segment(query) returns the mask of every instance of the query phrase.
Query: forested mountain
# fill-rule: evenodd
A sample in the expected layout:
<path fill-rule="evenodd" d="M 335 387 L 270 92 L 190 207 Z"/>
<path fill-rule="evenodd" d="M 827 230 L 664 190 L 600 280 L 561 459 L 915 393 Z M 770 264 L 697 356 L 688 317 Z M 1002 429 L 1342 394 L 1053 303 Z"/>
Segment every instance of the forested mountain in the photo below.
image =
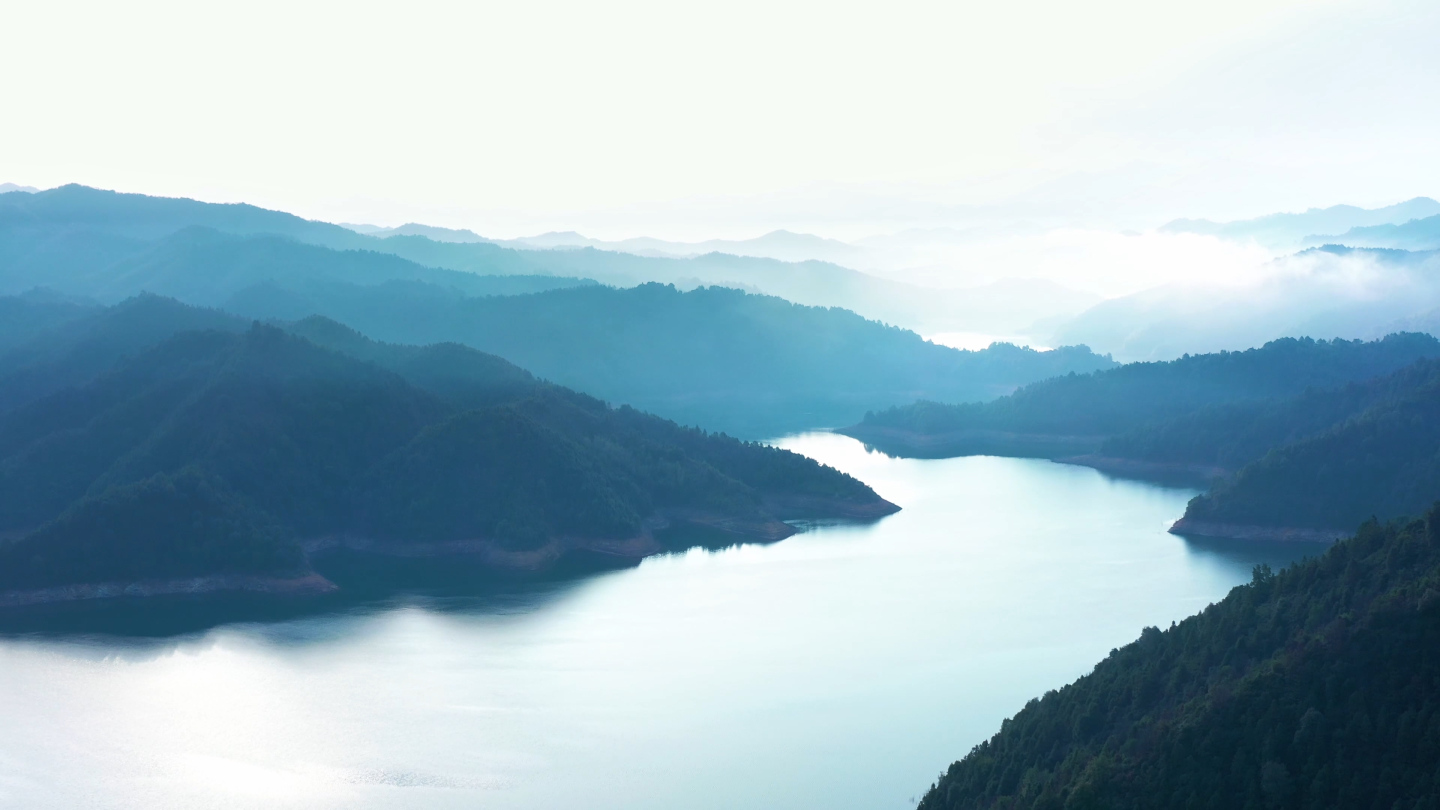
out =
<path fill-rule="evenodd" d="M 1175 531 L 1205 534 L 1246 534 L 1262 528 L 1304 528 L 1335 531 L 1373 515 L 1387 518 L 1416 513 L 1440 496 L 1440 363 L 1425 362 L 1363 392 L 1376 403 L 1325 430 L 1276 448 L 1192 501 Z M 1352 390 L 1336 398 L 1361 398 Z"/>
<path fill-rule="evenodd" d="M 17 330 L 17 340 L 33 342 L 0 354 L 0 379 L 35 365 L 33 387 L 15 386 L 0 396 L 0 410 L 28 391 L 47 391 L 85 379 L 118 359 L 179 330 L 201 328 L 242 329 L 252 319 L 290 322 L 318 313 L 395 344 L 458 343 L 502 356 L 561 384 L 692 424 L 750 438 L 851 421 L 871 407 L 905 401 L 924 394 L 975 399 L 994 397 L 1033 379 L 1112 365 L 1082 348 L 1041 353 L 1000 344 L 982 352 L 963 352 L 925 342 L 913 333 L 869 322 L 849 312 L 796 306 L 780 300 L 721 289 L 681 292 L 657 284 L 626 290 L 592 287 L 587 297 L 560 290 L 528 296 L 476 298 L 426 283 L 395 281 L 374 285 L 314 282 L 305 294 L 268 281 L 229 298 L 225 310 L 198 310 L 159 296 L 141 296 L 110 308 L 88 308 L 64 328 Z M 28 299 L 0 299 L 21 311 L 38 305 Z M 73 355 L 70 364 L 51 362 L 62 350 Z"/>
<path fill-rule="evenodd" d="M 0 413 L 62 389 L 86 383 L 110 369 L 123 359 L 137 354 L 181 331 L 192 330 L 210 330 L 243 331 L 250 323 L 217 310 L 191 307 L 174 300 L 152 295 L 142 295 L 108 308 L 93 307 L 59 325 L 27 330 L 23 342 L 0 355 Z M 0 306 L 15 299 L 0 298 Z"/>
<path fill-rule="evenodd" d="M 1440 356 L 1440 341 L 1426 334 L 1396 334 L 1374 342 L 1283 339 L 1253 350 L 1190 356 L 1175 361 L 1131 364 L 1086 375 L 1070 375 L 1038 382 L 993 402 L 961 404 L 925 402 L 867 414 L 864 420 L 842 432 L 899 455 L 943 456 L 982 453 L 1058 456 L 1095 452 L 1109 438 L 1152 424 L 1232 403 L 1246 403 L 1247 413 L 1270 406 L 1258 403 L 1297 395 L 1308 389 L 1332 388 L 1390 373 L 1423 358 Z"/>
<path fill-rule="evenodd" d="M 1102 456 L 1149 462 L 1202 465 L 1234 472 L 1266 455 L 1270 450 L 1314 436 L 1378 406 L 1386 406 L 1414 396 L 1431 386 L 1440 370 L 1440 360 L 1421 360 L 1394 373 L 1333 388 L 1312 388 L 1295 397 L 1244 401 L 1206 407 L 1179 417 L 1142 425 L 1106 440 L 1099 449 Z"/>
<path fill-rule="evenodd" d="M 0 352 L 4 352 L 25 341 L 37 333 L 83 316 L 95 308 L 91 305 L 71 300 L 64 297 L 36 290 L 21 296 L 0 296 Z"/>
<path fill-rule="evenodd" d="M 685 423 L 754 438 L 853 421 L 867 410 L 927 396 L 961 401 L 994 398 L 1026 383 L 1056 375 L 1109 367 L 1114 363 L 1081 347 L 1041 352 L 1001 344 L 975 353 L 929 344 L 914 333 L 872 322 L 844 310 L 799 306 L 780 299 L 721 288 L 704 288 L 685 292 L 655 283 L 629 289 L 589 287 L 502 298 L 473 298 L 443 294 L 428 286 L 392 284 L 377 288 L 345 287 L 312 299 L 315 311 L 383 341 L 413 344 L 452 341 L 498 355 L 548 379 L 614 402 L 625 403 Z M 294 318 L 300 310 L 288 296 L 269 288 L 235 298 L 230 307 L 253 318 Z"/>
<path fill-rule="evenodd" d="M 1234 808 L 1429 808 L 1439 803 L 1440 683 L 1440 514 L 1432 510 L 1423 520 L 1385 525 L 1370 523 L 1320 557 L 1275 574 L 1258 566 L 1252 584 L 1236 587 L 1224 600 L 1164 631 L 1148 627 L 1136 642 L 1113 652 L 1088 675 L 1031 703 L 941 776 L 919 804 L 921 810 L 1060 808 L 1120 810 L 1230 810 Z"/>
<path fill-rule="evenodd" d="M 629 560 L 661 549 L 666 525 L 698 525 L 736 537 L 777 539 L 793 531 L 777 519 L 810 516 L 878 517 L 896 509 L 855 479 L 789 452 L 696 431 L 627 408 L 613 409 L 594 399 L 538 381 L 504 362 L 458 346 L 384 347 L 330 324 L 312 322 L 296 326 L 378 362 L 363 362 L 270 327 L 255 325 L 243 332 L 187 331 L 174 335 L 88 382 L 35 399 L 0 416 L 0 533 L 11 538 L 0 549 L 0 589 L 34 589 L 222 575 L 294 576 L 306 572 L 306 552 L 336 545 L 383 553 L 466 553 L 493 566 L 539 570 L 580 549 Z"/>

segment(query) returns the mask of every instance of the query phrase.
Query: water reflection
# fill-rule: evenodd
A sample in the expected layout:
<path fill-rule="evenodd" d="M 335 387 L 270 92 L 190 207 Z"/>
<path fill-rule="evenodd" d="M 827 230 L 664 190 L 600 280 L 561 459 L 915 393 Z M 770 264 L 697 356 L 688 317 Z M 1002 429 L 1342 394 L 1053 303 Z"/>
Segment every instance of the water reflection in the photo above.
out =
<path fill-rule="evenodd" d="M 1263 563 L 1277 570 L 1305 559 L 1315 558 L 1326 552 L 1333 544 L 1305 542 L 1252 540 L 1191 536 L 1182 538 L 1188 551 L 1198 559 L 1223 566 L 1233 572 L 1235 576 L 1249 577 L 1254 566 Z"/>
<path fill-rule="evenodd" d="M 818 525 L 781 543 L 692 550 L 648 559 L 635 568 L 558 582 L 504 584 L 477 596 L 437 594 L 343 606 L 326 615 L 230 624 L 186 635 L 136 640 L 89 636 L 28 636 L 0 641 L 0 805 L 30 808 L 472 808 L 900 808 L 1029 698 L 1074 679 L 1146 625 L 1167 625 L 1222 597 L 1260 561 L 1275 565 L 1289 548 L 1199 546 L 1166 533 L 1193 492 L 1105 478 L 1092 470 L 1029 460 L 980 458 L 921 461 L 886 458 L 840 436 L 806 435 L 780 442 L 866 480 L 904 510 L 872 525 Z"/>

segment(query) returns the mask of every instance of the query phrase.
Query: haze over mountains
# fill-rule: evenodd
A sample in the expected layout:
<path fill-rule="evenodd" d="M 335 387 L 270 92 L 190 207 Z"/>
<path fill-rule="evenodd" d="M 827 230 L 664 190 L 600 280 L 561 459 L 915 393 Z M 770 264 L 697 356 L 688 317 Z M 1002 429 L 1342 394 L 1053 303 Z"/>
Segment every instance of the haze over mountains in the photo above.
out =
<path fill-rule="evenodd" d="M 1433 251 L 1402 251 L 1328 246 L 1309 249 L 1270 262 L 1252 283 L 1224 285 L 1172 285 L 1106 301 L 1055 329 L 1053 339 L 1059 343 L 1081 342 L 1104 349 L 1122 360 L 1163 360 L 1189 353 L 1243 349 L 1282 337 L 1296 335 L 1371 339 L 1402 328 L 1440 307 L 1440 255 Z"/>
<path fill-rule="evenodd" d="M 390 254 L 423 266 L 486 275 L 537 275 L 587 279 L 625 287 L 655 280 L 687 289 L 702 285 L 723 285 L 776 295 L 801 304 L 844 307 L 868 317 L 928 333 L 975 330 L 1014 335 L 1037 319 L 1074 314 L 1095 301 L 1093 297 L 1043 283 L 1037 296 L 1027 286 L 999 285 L 972 291 L 927 289 L 816 260 L 793 262 L 712 252 L 690 258 L 647 256 L 590 247 L 563 250 L 533 249 L 528 245 L 507 246 L 482 239 L 455 241 L 456 232 L 417 226 L 371 236 L 347 228 L 244 205 L 219 205 L 101 191 L 78 186 L 67 186 L 38 193 L 0 197 L 0 216 L 7 230 L 4 254 L 19 265 L 61 261 L 112 261 L 142 252 L 135 240 L 149 240 L 172 234 L 186 226 L 201 226 L 236 235 L 275 235 L 334 250 L 356 250 Z M 24 279 L 0 282 L 13 292 Z M 75 255 L 88 249 L 96 255 Z"/>
<path fill-rule="evenodd" d="M 1306 243 L 1341 244 L 1357 247 L 1396 249 L 1416 251 L 1432 251 L 1440 248 L 1440 215 L 1409 220 L 1401 224 L 1385 224 L 1353 227 L 1341 234 L 1311 237 Z"/>
<path fill-rule="evenodd" d="M 1004 297 L 1043 299 L 1033 310 L 1063 312 L 1074 291 L 1034 279 L 995 282 L 996 297 L 959 300 L 824 262 L 726 255 L 636 255 L 589 245 L 495 243 L 471 234 L 410 226 L 367 234 L 249 206 L 217 206 L 69 187 L 0 197 L 0 336 L 0 607 L 21 607 L 132 596 L 247 591 L 269 598 L 322 595 L 355 581 L 388 597 L 443 569 L 467 579 L 623 564 L 669 550 L 781 539 L 796 530 L 788 521 L 877 519 L 898 509 L 862 482 L 795 454 L 736 440 L 832 426 L 890 453 L 938 457 L 978 453 L 1055 458 L 1121 475 L 1205 486 L 1171 530 L 1194 539 L 1336 541 L 1371 515 L 1383 520 L 1280 579 L 1258 568 L 1254 584 L 1167 634 L 1153 628 L 1076 685 L 1033 704 L 937 782 L 924 807 L 1153 805 L 1155 792 L 1283 806 L 1288 797 L 1336 792 L 1327 773 L 1423 760 L 1399 732 L 1364 763 L 1324 757 L 1325 720 L 1291 705 L 1288 719 L 1230 715 L 1205 690 L 1262 702 L 1297 701 L 1293 687 L 1339 671 L 1374 700 L 1410 705 L 1366 664 L 1373 653 L 1400 674 L 1430 671 L 1406 656 L 1434 608 L 1435 496 L 1440 490 L 1440 339 L 1395 327 L 1440 325 L 1440 251 L 1327 244 L 1276 257 L 1244 284 L 1158 287 L 1032 326 L 1065 340 L 1115 348 L 1122 358 L 1183 356 L 1124 365 L 1081 344 L 1044 352 L 1000 342 L 982 351 L 957 351 L 847 309 L 791 302 L 766 288 L 922 316 L 927 305 L 974 329 L 1019 321 L 1015 312 L 993 312 Z M 1361 223 L 1429 210 L 1426 198 L 1377 212 L 1347 207 L 1214 227 L 1205 238 L 1274 243 L 1316 223 Z M 1422 242 L 1432 218 L 1350 226 L 1346 238 Z M 1330 701 L 1331 739 L 1355 742 L 1366 711 Z M 1259 755 L 1232 740 L 1299 723 L 1292 742 Z M 1283 651 L 1303 648 L 1312 625 L 1372 653 L 1310 645 L 1308 664 Z M 1187 764 L 1205 755 L 1257 772 L 1219 781 Z M 1424 795 L 1430 778 L 1411 767 L 1386 795 Z M 1154 706 L 1189 716 L 1191 732 L 1155 719 Z M 1143 738 L 1188 754 L 1158 759 L 1132 740 Z M 1124 736 L 1116 778 L 1103 747 Z M 1262 673 L 1289 667 L 1289 681 L 1265 681 Z M 1193 752 L 1193 728 L 1211 736 Z"/>
<path fill-rule="evenodd" d="M 1322 234 L 1337 234 L 1358 228 L 1399 224 L 1440 214 L 1440 203 L 1428 197 L 1417 197 L 1394 205 L 1371 209 L 1348 205 L 1338 205 L 1325 208 L 1313 208 L 1301 213 L 1278 213 L 1252 219 L 1218 223 L 1207 220 L 1177 219 L 1161 227 L 1162 232 L 1211 235 L 1234 240 L 1253 240 L 1268 247 L 1289 251 L 1326 237 L 1316 236 Z"/>
<path fill-rule="evenodd" d="M 1202 263 L 1194 276 L 1176 282 L 1159 273 L 1147 288 L 1106 300 L 1071 286 L 1051 267 L 1047 277 L 1011 277 L 978 284 L 957 279 L 993 279 L 995 250 L 984 245 L 1046 240 L 1047 228 L 995 222 L 983 227 L 920 229 L 844 242 L 780 230 L 755 239 L 685 243 L 646 238 L 606 241 L 567 231 L 493 242 L 525 249 L 575 249 L 586 247 L 651 256 L 704 256 L 706 251 L 798 261 L 819 260 L 865 271 L 865 279 L 808 273 L 814 287 L 848 285 L 847 294 L 821 295 L 731 266 L 727 282 L 809 303 L 836 304 L 929 333 L 960 332 L 1010 336 L 1035 345 L 1086 344 L 1125 360 L 1169 359 L 1186 353 L 1244 349 L 1290 334 L 1369 339 L 1415 322 L 1440 307 L 1425 267 L 1429 255 L 1405 256 L 1305 249 L 1329 245 L 1400 249 L 1425 254 L 1440 247 L 1440 203 L 1425 196 L 1377 208 L 1342 205 L 1226 222 L 1182 218 L 1162 225 L 1148 238 L 1162 240 L 1152 261 L 1161 266 L 1189 248 L 1183 239 L 1203 238 L 1262 248 L 1273 257 L 1241 270 Z M 1071 258 L 1080 288 L 1086 275 L 1104 267 L 1105 257 L 1088 255 L 1083 243 Z M 472 231 L 427 230 L 438 238 L 471 241 L 483 239 Z M 420 233 L 426 226 L 409 225 L 377 233 Z M 905 286 L 892 288 L 873 281 L 876 276 Z M 926 301 L 915 295 L 916 287 L 928 289 Z M 1235 261 L 1221 252 L 1213 262 Z M 706 269 L 712 278 L 726 270 Z M 1037 253 L 1033 260 L 1056 261 Z M 1124 250 L 1118 243 L 1103 249 Z"/>
<path fill-rule="evenodd" d="M 1045 353 L 1008 346 L 966 353 L 925 342 L 920 336 L 840 309 L 802 306 L 777 298 L 718 288 L 679 289 L 652 282 L 619 288 L 599 285 L 592 279 L 644 281 L 643 270 L 665 277 L 746 270 L 783 272 L 789 285 L 811 284 L 845 294 L 837 278 L 860 279 L 862 284 L 888 284 L 842 268 L 816 263 L 796 264 L 711 254 L 693 259 L 654 259 L 595 250 L 521 251 L 486 243 L 437 242 L 416 234 L 373 238 L 340 227 L 244 205 L 217 205 L 67 187 L 44 192 L 0 195 L 0 291 L 14 294 L 42 288 L 56 295 L 108 304 L 146 292 L 264 320 L 293 320 L 323 314 L 379 339 L 402 343 L 458 342 L 498 354 L 553 381 L 693 424 L 752 438 L 852 422 L 867 410 L 927 396 L 964 401 L 999 396 L 1020 385 L 1057 374 L 1108 367 L 1113 361 L 1080 348 Z M 32 293 L 10 306 L 57 307 Z"/>
<path fill-rule="evenodd" d="M 138 202 L 133 197 L 71 186 L 9 199 L 1 216 L 42 228 L 50 207 L 90 234 L 43 244 L 14 244 L 14 227 L 6 251 L 34 252 L 37 261 L 53 261 L 48 251 L 116 256 L 138 251 L 127 239 L 150 239 L 192 224 L 239 235 L 274 234 L 330 249 L 385 253 L 426 268 L 518 277 L 483 290 L 472 282 L 470 292 L 514 293 L 591 282 L 628 287 L 655 280 L 685 290 L 706 284 L 775 295 L 800 304 L 841 307 L 875 319 L 968 346 L 984 346 L 989 335 L 1038 346 L 1084 344 L 1122 360 L 1169 359 L 1187 353 L 1245 349 L 1289 334 L 1369 339 L 1397 329 L 1427 329 L 1440 304 L 1430 267 L 1440 204 L 1425 196 L 1375 210 L 1345 205 L 1238 221 L 1175 220 L 1149 235 L 1108 237 L 1106 250 L 1128 250 L 1126 240 L 1150 244 L 1156 271 L 1166 267 L 1173 252 L 1188 250 L 1186 238 L 1266 247 L 1281 255 L 1238 268 L 1224 265 L 1239 259 L 1222 252 L 1182 283 L 1168 270 L 1139 292 L 1107 297 L 1069 285 L 1052 259 L 1044 273 L 1021 278 L 990 267 L 987 252 L 964 252 L 988 239 L 1046 239 L 1043 229 L 1023 238 L 985 229 L 912 231 L 848 243 L 780 230 L 755 239 L 678 242 L 646 238 L 606 241 L 560 232 L 508 240 L 492 239 L 471 231 L 410 223 L 396 228 L 331 225 L 247 206 L 212 206 L 181 200 Z M 933 277 L 916 262 L 939 261 L 949 281 L 939 287 L 913 280 Z M 1082 239 L 1073 258 L 1077 279 L 1096 270 Z M 1329 245 L 1406 249 L 1407 254 L 1339 250 Z M 128 205 L 144 212 L 145 222 L 111 209 Z M 1319 249 L 1299 248 L 1306 243 L 1328 245 Z M 70 261 L 90 261 L 87 255 L 72 255 Z M 941 245 L 937 253 L 916 246 Z"/>

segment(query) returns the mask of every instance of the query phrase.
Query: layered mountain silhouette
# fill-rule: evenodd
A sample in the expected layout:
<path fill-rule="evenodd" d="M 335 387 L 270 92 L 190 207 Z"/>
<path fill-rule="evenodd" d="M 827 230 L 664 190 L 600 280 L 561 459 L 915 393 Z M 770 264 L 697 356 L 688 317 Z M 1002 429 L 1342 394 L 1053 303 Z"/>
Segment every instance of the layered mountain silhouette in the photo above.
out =
<path fill-rule="evenodd" d="M 1179 219 L 1162 226 L 1161 231 L 1172 233 L 1193 233 L 1239 240 L 1252 240 L 1271 247 L 1286 249 L 1300 246 L 1306 238 L 1316 234 L 1331 234 L 1343 232 L 1353 228 L 1404 223 L 1411 220 L 1440 214 L 1440 203 L 1428 197 L 1417 197 L 1394 205 L 1371 209 L 1348 205 L 1338 205 L 1325 208 L 1313 208 L 1301 213 L 1276 213 L 1252 219 L 1219 223 L 1201 219 Z"/>
<path fill-rule="evenodd" d="M 641 285 L 621 290 L 588 281 L 630 272 L 642 261 L 656 273 L 707 272 L 739 262 L 754 270 L 783 269 L 793 279 L 802 279 L 815 267 L 713 254 L 695 259 L 651 259 L 588 249 L 550 252 L 513 250 L 490 244 L 437 242 L 415 234 L 373 238 L 336 226 L 243 205 L 214 205 L 69 186 L 36 194 L 0 195 L 0 290 L 23 291 L 39 288 L 109 304 L 147 291 L 254 319 L 291 321 L 322 314 L 377 338 L 399 343 L 456 342 L 499 355 L 547 378 L 617 403 L 628 403 L 684 422 L 751 438 L 852 422 L 867 410 L 925 397 L 964 400 L 988 399 L 1050 375 L 1108 367 L 1111 361 L 1080 348 L 1042 353 L 1008 347 L 967 354 L 928 344 L 917 335 L 834 308 L 810 307 L 728 289 Z M 810 281 L 833 288 L 819 270 Z"/>
<path fill-rule="evenodd" d="M 460 555 L 492 568 L 538 572 L 582 551 L 623 562 L 690 541 L 685 526 L 736 540 L 776 540 L 794 531 L 780 519 L 821 516 L 875 518 L 896 509 L 858 481 L 793 453 L 691 429 L 549 384 L 498 358 L 455 345 L 397 346 L 375 343 L 334 322 L 310 319 L 292 329 L 238 324 L 219 314 L 149 297 L 93 315 L 88 333 L 68 325 L 11 353 L 8 364 L 25 372 L 48 366 L 70 384 L 53 391 L 36 390 L 32 373 L 0 378 L 8 406 L 0 416 L 0 530 L 11 539 L 0 548 L 0 587 L 43 600 L 105 594 L 106 584 L 140 582 L 157 591 L 202 587 L 179 581 L 201 577 L 208 587 L 271 587 L 276 582 L 311 581 L 311 560 L 336 549 L 379 555 Z M 132 349 L 107 370 L 88 366 L 87 342 L 109 337 Z"/>

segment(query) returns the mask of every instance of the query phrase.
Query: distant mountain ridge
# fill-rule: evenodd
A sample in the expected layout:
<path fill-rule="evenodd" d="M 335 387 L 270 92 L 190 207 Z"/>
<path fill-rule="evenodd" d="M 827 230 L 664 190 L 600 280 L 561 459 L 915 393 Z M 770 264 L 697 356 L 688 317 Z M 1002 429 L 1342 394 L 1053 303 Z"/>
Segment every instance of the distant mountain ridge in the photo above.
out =
<path fill-rule="evenodd" d="M 538 249 L 536 244 L 496 243 L 456 231 L 408 225 L 385 235 L 365 235 L 349 228 L 241 204 L 218 204 L 98 190 L 71 184 L 35 194 L 0 194 L 0 271 L 9 263 L 34 264 L 64 260 L 82 264 L 111 263 L 145 250 L 145 244 L 195 225 L 235 236 L 279 236 L 334 250 L 390 254 L 425 267 L 484 275 L 555 276 L 629 287 L 653 281 L 685 288 L 719 285 L 779 296 L 798 303 L 817 306 L 840 306 L 871 318 L 924 332 L 971 331 L 1014 334 L 1039 318 L 1077 314 L 1093 300 L 1074 291 L 1035 299 L 991 290 L 931 289 L 888 280 L 827 261 L 794 261 L 712 252 L 688 256 L 648 255 L 584 246 L 562 249 Z M 819 238 L 777 232 L 761 239 L 772 246 Z M 0 272 L 0 293 L 24 291 L 28 286 L 7 286 Z M 718 243 L 700 243 L 706 249 L 725 246 Z"/>
<path fill-rule="evenodd" d="M 1085 375 L 1071 375 L 1035 382 L 1006 397 L 983 403 L 953 404 L 922 402 L 867 414 L 863 421 L 841 431 L 896 455 L 930 457 L 980 454 L 1027 455 L 1054 458 L 1098 453 L 1117 437 L 1216 408 L 1240 408 L 1246 404 L 1296 396 L 1310 389 L 1332 388 L 1393 373 L 1419 360 L 1440 357 L 1440 340 L 1426 334 L 1395 334 L 1374 342 L 1282 339 L 1253 350 L 1188 356 L 1174 361 L 1134 363 Z M 1214 459 L 1183 458 L 1179 461 L 1215 465 Z"/>
<path fill-rule="evenodd" d="M 502 356 L 555 381 L 604 398 L 750 438 L 852 422 L 867 410 L 929 396 L 962 400 L 991 398 L 1044 376 L 1107 367 L 1111 361 L 1082 348 L 1043 353 L 1008 347 L 968 354 L 928 343 L 912 332 L 887 327 L 833 306 L 851 298 L 867 300 L 875 313 L 897 289 L 924 306 L 942 305 L 941 297 L 819 262 L 796 264 L 712 254 L 694 259 L 649 259 L 587 248 L 557 251 L 514 250 L 486 243 L 439 242 L 412 234 L 381 239 L 263 209 L 126 195 L 71 186 L 34 195 L 0 195 L 0 292 L 20 293 L 42 284 L 64 294 L 113 303 L 147 291 L 265 321 L 324 315 L 377 338 L 399 343 L 460 342 Z M 629 278 L 633 272 L 672 278 L 686 273 L 725 279 L 734 287 L 819 288 L 824 307 L 798 306 L 777 299 L 706 288 L 693 276 L 677 287 L 655 285 L 601 290 L 591 279 Z M 595 287 L 594 295 L 559 295 L 565 288 Z"/>
<path fill-rule="evenodd" d="M 1400 203 L 1375 209 L 1367 209 L 1350 205 L 1338 205 L 1327 208 L 1313 208 L 1301 213 L 1276 213 L 1252 219 L 1218 223 L 1202 219 L 1176 219 L 1162 226 L 1160 231 L 1170 233 L 1191 233 L 1217 236 L 1229 239 L 1252 239 L 1266 246 L 1280 248 L 1298 247 L 1310 235 L 1339 233 L 1355 227 L 1405 223 L 1411 220 L 1440 214 L 1440 202 L 1428 197 L 1417 197 Z"/>
<path fill-rule="evenodd" d="M 682 291 L 668 285 L 648 284 L 633 288 L 576 287 L 514 297 L 477 298 L 448 295 L 430 285 L 394 282 L 376 287 L 337 285 L 311 298 L 311 312 L 329 317 L 378 340 L 415 344 L 451 341 L 498 355 L 544 377 L 613 402 L 624 403 L 680 421 L 749 438 L 765 438 L 789 432 L 850 423 L 869 409 L 910 401 L 924 393 L 961 400 L 983 400 L 1004 394 L 1018 385 L 1059 374 L 1111 367 L 1114 362 L 1079 346 L 1044 352 L 1000 344 L 974 353 L 931 344 L 912 332 L 870 321 L 846 310 L 799 306 L 781 299 L 717 287 Z M 246 317 L 291 319 L 307 311 L 281 288 L 252 288 L 232 299 L 227 307 Z"/>
<path fill-rule="evenodd" d="M 1331 243 L 1360 248 L 1377 248 L 1400 249 L 1412 251 L 1431 251 L 1440 249 L 1440 215 L 1408 220 L 1400 224 L 1387 224 L 1353 227 L 1341 234 L 1308 236 L 1304 243 L 1318 245 Z"/>
<path fill-rule="evenodd" d="M 438 241 L 465 243 L 485 242 L 519 249 L 546 250 L 588 247 L 651 257 L 688 258 L 713 253 L 796 262 L 815 260 L 849 266 L 849 261 L 866 256 L 866 249 L 838 240 L 780 229 L 749 239 L 714 239 L 697 242 L 682 242 L 651 237 L 639 237 L 616 240 L 605 240 L 589 237 L 574 231 L 552 231 L 532 236 L 507 239 L 485 237 L 467 229 L 454 229 L 414 223 L 409 223 L 392 228 L 346 223 L 347 228 L 368 236 L 419 235 Z"/>
<path fill-rule="evenodd" d="M 1240 349 L 1287 336 L 1300 335 L 1370 339 L 1407 327 L 1408 320 L 1440 308 L 1440 252 L 1348 247 L 1343 245 L 1325 245 L 1273 260 L 1258 281 L 1243 286 L 1194 285 L 1159 287 L 1128 296 L 1106 300 L 1055 328 L 1050 339 L 1056 344 L 1083 343 L 1124 360 L 1168 360 L 1181 355 Z"/>

